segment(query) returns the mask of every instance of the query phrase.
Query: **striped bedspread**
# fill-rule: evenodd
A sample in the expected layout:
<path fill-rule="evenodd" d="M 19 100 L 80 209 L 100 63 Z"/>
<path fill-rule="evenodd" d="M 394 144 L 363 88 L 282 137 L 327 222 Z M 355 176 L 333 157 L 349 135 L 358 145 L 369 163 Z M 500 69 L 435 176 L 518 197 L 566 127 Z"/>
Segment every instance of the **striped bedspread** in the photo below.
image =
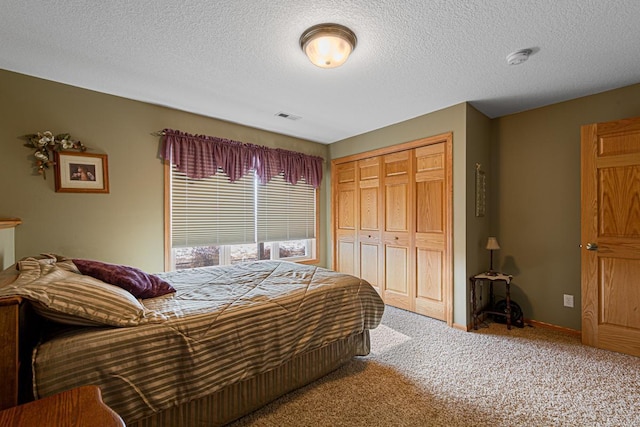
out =
<path fill-rule="evenodd" d="M 355 277 L 316 267 L 277 261 L 263 261 L 231 266 L 203 268 L 159 274 L 177 289 L 177 293 L 142 301 L 146 307 L 166 315 L 170 319 L 163 323 L 121 328 L 79 328 L 64 332 L 41 344 L 35 349 L 33 357 L 35 395 L 39 398 L 84 384 L 95 384 L 101 387 L 104 401 L 127 421 L 137 420 L 153 413 L 209 394 L 227 385 L 275 368 L 292 357 L 379 325 L 385 306 L 374 289 L 366 282 Z"/>

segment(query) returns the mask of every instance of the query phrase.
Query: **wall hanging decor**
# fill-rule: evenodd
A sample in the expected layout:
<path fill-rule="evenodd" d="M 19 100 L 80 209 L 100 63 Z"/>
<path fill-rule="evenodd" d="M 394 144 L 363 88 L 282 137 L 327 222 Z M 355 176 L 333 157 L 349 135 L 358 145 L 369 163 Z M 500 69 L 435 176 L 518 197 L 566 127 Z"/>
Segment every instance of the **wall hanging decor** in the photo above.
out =
<path fill-rule="evenodd" d="M 475 180 L 476 178 L 475 189 L 475 217 L 485 217 L 486 201 L 486 179 L 485 172 L 481 170 L 481 164 L 476 162 Z"/>
<path fill-rule="evenodd" d="M 106 154 L 96 154 L 56 151 L 54 164 L 55 168 L 55 188 L 56 192 L 97 193 L 109 193 L 108 168 L 108 159 Z"/>
<path fill-rule="evenodd" d="M 50 166 L 54 164 L 53 153 L 65 150 L 73 150 L 86 151 L 86 147 L 79 141 L 73 140 L 68 132 L 56 135 L 49 131 L 45 131 L 23 136 L 27 140 L 26 147 L 35 148 L 34 157 L 34 162 L 38 173 L 42 175 L 46 180 L 46 171 Z"/>

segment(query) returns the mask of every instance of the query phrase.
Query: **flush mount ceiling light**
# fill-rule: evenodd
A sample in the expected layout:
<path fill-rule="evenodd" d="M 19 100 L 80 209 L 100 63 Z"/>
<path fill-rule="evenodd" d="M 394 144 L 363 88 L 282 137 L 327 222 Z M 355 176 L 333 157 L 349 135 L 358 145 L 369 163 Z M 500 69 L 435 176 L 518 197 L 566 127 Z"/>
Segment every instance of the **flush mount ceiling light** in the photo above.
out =
<path fill-rule="evenodd" d="M 523 49 L 509 54 L 506 59 L 509 65 L 517 65 L 522 63 L 528 60 L 529 56 L 533 53 L 532 49 Z"/>
<path fill-rule="evenodd" d="M 313 26 L 304 31 L 300 38 L 300 46 L 313 64 L 323 68 L 334 68 L 343 64 L 347 59 L 356 46 L 357 40 L 356 35 L 348 28 L 339 24 L 325 23 Z"/>

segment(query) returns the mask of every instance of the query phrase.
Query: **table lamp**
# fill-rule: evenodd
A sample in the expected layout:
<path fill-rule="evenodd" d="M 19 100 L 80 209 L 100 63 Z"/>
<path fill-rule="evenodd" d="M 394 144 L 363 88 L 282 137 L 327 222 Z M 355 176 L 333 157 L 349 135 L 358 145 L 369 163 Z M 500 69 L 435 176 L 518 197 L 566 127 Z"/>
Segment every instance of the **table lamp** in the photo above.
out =
<path fill-rule="evenodd" d="M 500 247 L 496 238 L 497 237 L 489 237 L 487 242 L 486 249 L 490 251 L 490 268 L 488 272 L 487 271 L 487 275 L 494 276 L 498 274 L 493 270 L 493 251 L 498 249 L 499 251 Z"/>

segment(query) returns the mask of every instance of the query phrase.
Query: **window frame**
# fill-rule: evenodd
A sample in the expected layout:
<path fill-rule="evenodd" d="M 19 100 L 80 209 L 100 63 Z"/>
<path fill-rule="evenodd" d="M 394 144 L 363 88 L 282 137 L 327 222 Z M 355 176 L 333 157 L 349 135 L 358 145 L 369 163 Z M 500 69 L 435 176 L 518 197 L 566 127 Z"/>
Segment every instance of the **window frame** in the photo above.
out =
<path fill-rule="evenodd" d="M 171 208 L 171 164 L 169 160 L 163 161 L 164 195 L 164 272 L 175 270 L 172 258 L 172 238 L 171 227 L 172 223 Z M 320 188 L 314 188 L 316 212 L 315 213 L 315 238 L 307 240 L 312 240 L 316 243 L 308 243 L 308 248 L 311 252 L 311 258 L 294 257 L 285 259 L 288 261 L 304 264 L 315 264 L 319 263 L 320 231 Z M 225 245 L 221 245 L 221 250 L 220 259 L 223 260 L 222 251 L 230 251 Z M 271 260 L 276 260 L 281 258 L 272 256 Z M 299 241 L 305 239 L 295 239 Z M 272 248 L 272 254 L 274 253 Z"/>

